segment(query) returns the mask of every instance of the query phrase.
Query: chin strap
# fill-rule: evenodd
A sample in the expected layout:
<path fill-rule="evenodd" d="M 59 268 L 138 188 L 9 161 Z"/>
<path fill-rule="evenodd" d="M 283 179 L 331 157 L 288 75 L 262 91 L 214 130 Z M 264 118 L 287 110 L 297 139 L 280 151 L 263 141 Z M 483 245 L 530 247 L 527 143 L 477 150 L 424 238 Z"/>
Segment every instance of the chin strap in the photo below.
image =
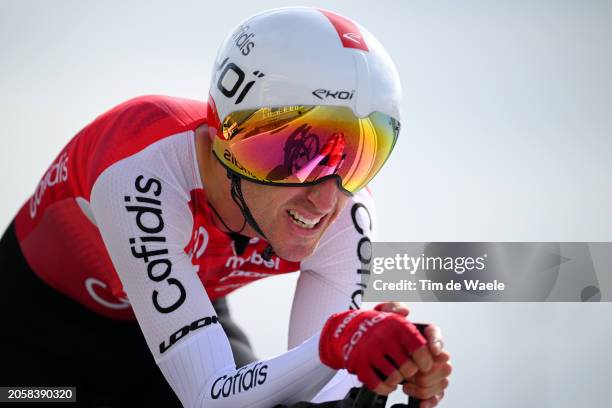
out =
<path fill-rule="evenodd" d="M 240 210 L 244 218 L 245 222 L 239 232 L 235 232 L 230 229 L 231 232 L 235 234 L 240 232 L 244 229 L 246 222 L 259 234 L 266 239 L 267 238 L 253 217 L 244 199 L 241 188 L 241 178 L 228 170 L 227 174 L 231 181 L 231 197 Z M 265 261 L 270 260 L 274 253 L 273 247 L 269 244 L 262 253 L 262 257 Z M 227 226 L 223 223 L 227 227 Z"/>

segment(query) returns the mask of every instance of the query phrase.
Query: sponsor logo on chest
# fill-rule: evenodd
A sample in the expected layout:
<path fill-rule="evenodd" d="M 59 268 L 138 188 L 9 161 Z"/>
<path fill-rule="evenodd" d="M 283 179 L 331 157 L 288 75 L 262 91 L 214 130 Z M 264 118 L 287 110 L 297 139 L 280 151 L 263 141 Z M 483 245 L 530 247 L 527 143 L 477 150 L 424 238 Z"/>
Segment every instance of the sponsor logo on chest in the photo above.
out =
<path fill-rule="evenodd" d="M 246 264 L 260 266 L 260 265 L 269 269 L 273 269 L 278 271 L 280 268 L 280 258 L 276 256 L 268 260 L 264 260 L 261 254 L 255 249 L 250 255 L 246 257 L 242 257 L 237 255 L 229 256 L 224 266 L 227 268 L 235 269 L 242 268 Z"/>

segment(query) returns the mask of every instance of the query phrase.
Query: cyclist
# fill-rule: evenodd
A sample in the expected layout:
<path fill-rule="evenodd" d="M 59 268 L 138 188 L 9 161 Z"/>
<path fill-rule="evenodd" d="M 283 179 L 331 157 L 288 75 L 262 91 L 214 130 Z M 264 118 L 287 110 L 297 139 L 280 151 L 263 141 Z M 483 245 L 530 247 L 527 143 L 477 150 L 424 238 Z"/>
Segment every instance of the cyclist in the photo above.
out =
<path fill-rule="evenodd" d="M 399 79 L 389 56 L 373 35 L 350 19 L 322 9 L 286 8 L 263 12 L 242 23 L 224 42 L 216 58 L 208 103 L 165 96 L 148 96 L 132 99 L 104 113 L 78 133 L 59 154 L 5 234 L 0 245 L 3 282 L 1 296 L 2 316 L 7 328 L 1 341 L 7 356 L 0 379 L 3 385 L 77 385 L 78 400 L 88 406 L 116 406 L 124 404 L 171 406 L 180 403 L 189 407 L 267 407 L 304 400 L 320 401 L 341 397 L 356 380 L 345 369 L 379 394 L 387 394 L 405 379 L 404 391 L 426 400 L 422 406 L 434 406 L 442 396 L 450 373 L 449 354 L 441 350 L 440 330 L 432 326 L 424 339 L 405 317 L 408 310 L 395 303 L 380 304 L 375 310 L 358 310 L 363 288 L 360 246 L 371 241 L 375 216 L 371 193 L 364 188 L 388 158 L 399 135 Z M 224 296 L 256 279 L 300 270 L 291 317 L 288 352 L 267 360 L 256 359 L 243 332 L 231 321 Z"/>

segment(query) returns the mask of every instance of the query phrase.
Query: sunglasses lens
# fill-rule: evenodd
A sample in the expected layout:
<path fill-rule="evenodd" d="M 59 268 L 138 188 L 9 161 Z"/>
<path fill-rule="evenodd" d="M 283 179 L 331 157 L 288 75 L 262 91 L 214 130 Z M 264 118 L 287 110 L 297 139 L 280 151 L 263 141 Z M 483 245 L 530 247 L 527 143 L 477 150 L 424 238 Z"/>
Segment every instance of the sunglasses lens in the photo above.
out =
<path fill-rule="evenodd" d="M 399 132 L 399 122 L 387 115 L 376 112 L 364 118 L 357 118 L 349 108 L 329 106 L 288 106 L 277 108 L 266 108 L 233 112 L 225 118 L 213 145 L 213 150 L 220 161 L 237 173 L 251 180 L 270 184 L 299 185 L 314 183 L 326 177 L 335 176 L 340 178 L 344 189 L 353 194 L 368 183 L 380 169 L 391 153 Z"/>

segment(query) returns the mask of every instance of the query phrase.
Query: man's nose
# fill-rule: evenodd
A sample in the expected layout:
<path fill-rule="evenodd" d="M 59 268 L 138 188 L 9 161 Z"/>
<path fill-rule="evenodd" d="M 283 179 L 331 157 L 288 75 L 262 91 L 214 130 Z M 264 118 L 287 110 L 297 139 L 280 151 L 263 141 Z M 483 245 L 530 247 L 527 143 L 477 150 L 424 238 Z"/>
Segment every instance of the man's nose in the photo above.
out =
<path fill-rule="evenodd" d="M 329 179 L 308 188 L 307 196 L 308 200 L 320 211 L 326 213 L 331 212 L 335 206 L 338 200 L 338 196 L 341 192 L 337 184 L 336 179 Z"/>

